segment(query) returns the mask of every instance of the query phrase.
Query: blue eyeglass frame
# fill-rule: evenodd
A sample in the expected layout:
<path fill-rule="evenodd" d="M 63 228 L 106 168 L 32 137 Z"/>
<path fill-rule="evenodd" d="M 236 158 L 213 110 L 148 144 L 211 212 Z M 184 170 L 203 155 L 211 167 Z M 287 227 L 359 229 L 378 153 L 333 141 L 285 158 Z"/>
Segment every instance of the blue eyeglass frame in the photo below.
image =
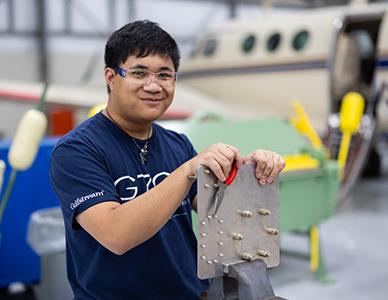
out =
<path fill-rule="evenodd" d="M 115 67 L 114 70 L 122 77 L 126 77 L 127 71 L 126 69 L 119 67 Z"/>

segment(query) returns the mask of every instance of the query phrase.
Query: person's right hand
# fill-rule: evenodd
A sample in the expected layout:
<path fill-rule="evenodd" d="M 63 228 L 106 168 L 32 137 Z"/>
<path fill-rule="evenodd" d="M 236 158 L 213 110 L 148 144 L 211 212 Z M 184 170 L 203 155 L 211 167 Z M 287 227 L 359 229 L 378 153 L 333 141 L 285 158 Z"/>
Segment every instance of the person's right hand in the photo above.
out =
<path fill-rule="evenodd" d="M 229 175 L 232 167 L 233 162 L 236 161 L 237 167 L 240 167 L 242 163 L 242 159 L 240 153 L 238 149 L 230 145 L 219 143 L 212 145 L 188 161 L 191 171 L 191 175 L 197 175 L 197 171 L 200 165 L 208 167 L 216 176 L 220 181 L 225 181 Z"/>

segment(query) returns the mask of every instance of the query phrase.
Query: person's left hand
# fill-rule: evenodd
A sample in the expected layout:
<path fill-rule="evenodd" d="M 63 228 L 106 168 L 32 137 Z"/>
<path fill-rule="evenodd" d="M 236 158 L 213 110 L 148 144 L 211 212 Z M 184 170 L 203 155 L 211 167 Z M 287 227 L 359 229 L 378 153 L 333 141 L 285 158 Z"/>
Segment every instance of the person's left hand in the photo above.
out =
<path fill-rule="evenodd" d="M 263 185 L 267 183 L 273 183 L 274 179 L 285 167 L 285 162 L 283 158 L 278 154 L 272 151 L 258 149 L 249 154 L 248 156 L 243 158 L 243 162 L 244 164 L 248 163 L 252 163 L 256 164 L 255 174 L 258 179 L 259 183 Z"/>

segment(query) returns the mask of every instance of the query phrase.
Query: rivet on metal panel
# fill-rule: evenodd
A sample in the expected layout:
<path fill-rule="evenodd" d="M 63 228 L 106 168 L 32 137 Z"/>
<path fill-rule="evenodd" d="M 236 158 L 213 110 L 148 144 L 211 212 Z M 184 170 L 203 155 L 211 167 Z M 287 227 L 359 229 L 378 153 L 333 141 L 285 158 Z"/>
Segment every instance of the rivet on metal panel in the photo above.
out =
<path fill-rule="evenodd" d="M 271 214 L 270 210 L 269 210 L 265 208 L 260 208 L 262 209 L 259 209 L 258 213 L 261 215 L 270 215 Z"/>
<path fill-rule="evenodd" d="M 221 236 L 224 232 L 222 230 L 219 230 L 218 232 Z"/>
<path fill-rule="evenodd" d="M 265 250 L 258 250 L 257 253 L 259 256 L 265 257 L 269 257 L 270 255 L 269 251 Z"/>
<path fill-rule="evenodd" d="M 201 233 L 201 236 L 204 237 L 206 236 L 206 233 Z"/>
<path fill-rule="evenodd" d="M 268 234 L 274 235 L 278 235 L 279 234 L 279 230 L 275 228 L 266 227 L 265 230 Z"/>
<path fill-rule="evenodd" d="M 253 213 L 251 211 L 247 210 L 242 210 L 244 211 L 238 210 L 237 209 L 237 213 L 241 215 L 239 216 L 246 217 L 252 217 Z"/>
<path fill-rule="evenodd" d="M 204 184 L 204 188 L 209 188 L 211 186 L 208 184 Z"/>
<path fill-rule="evenodd" d="M 252 261 L 254 257 L 249 253 L 245 252 L 241 254 L 241 258 L 244 260 L 248 261 Z"/>
<path fill-rule="evenodd" d="M 210 170 L 208 169 L 204 169 L 204 173 L 207 174 L 211 173 L 210 172 Z"/>
<path fill-rule="evenodd" d="M 237 240 L 242 240 L 243 239 L 243 235 L 239 233 L 232 233 L 232 239 Z"/>
<path fill-rule="evenodd" d="M 205 244 L 201 244 L 200 247 L 202 248 L 206 248 L 206 245 Z"/>
<path fill-rule="evenodd" d="M 224 244 L 222 241 L 220 241 L 217 243 L 221 246 L 225 245 Z"/>

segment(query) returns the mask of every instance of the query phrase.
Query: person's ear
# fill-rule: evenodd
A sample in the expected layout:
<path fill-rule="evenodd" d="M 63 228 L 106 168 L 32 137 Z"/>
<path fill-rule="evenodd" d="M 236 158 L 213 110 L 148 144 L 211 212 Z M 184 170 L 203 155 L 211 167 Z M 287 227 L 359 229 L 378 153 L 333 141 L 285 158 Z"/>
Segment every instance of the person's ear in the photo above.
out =
<path fill-rule="evenodd" d="M 116 74 L 116 73 L 113 68 L 108 67 L 104 69 L 104 75 L 106 83 L 109 87 L 110 90 L 113 90 L 114 88 L 114 81 Z"/>

